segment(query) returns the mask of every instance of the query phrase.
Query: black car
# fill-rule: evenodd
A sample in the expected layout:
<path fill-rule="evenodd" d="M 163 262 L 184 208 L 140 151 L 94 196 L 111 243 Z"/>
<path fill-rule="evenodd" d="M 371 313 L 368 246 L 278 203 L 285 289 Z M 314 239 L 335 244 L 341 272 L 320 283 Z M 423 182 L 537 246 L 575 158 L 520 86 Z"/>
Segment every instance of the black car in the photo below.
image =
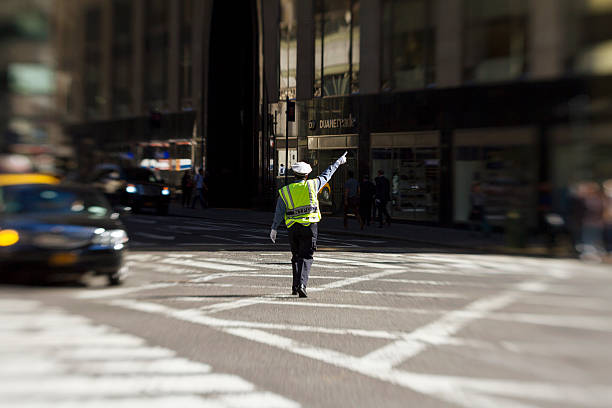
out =
<path fill-rule="evenodd" d="M 111 165 L 106 165 L 98 168 L 94 173 L 94 178 L 90 180 L 94 187 L 105 193 L 113 205 L 120 206 L 130 207 L 133 212 L 139 212 L 144 209 L 151 209 L 162 215 L 167 214 L 171 197 L 170 189 L 152 170 L 142 167 L 122 167 Z"/>
<path fill-rule="evenodd" d="M 103 195 L 94 189 L 85 186 L 52 184 L 20 184 L 12 183 L 7 185 L 0 184 L 0 280 L 7 282 L 46 282 L 60 280 L 72 280 L 90 272 L 100 275 L 106 275 L 111 285 L 120 284 L 127 273 L 127 268 L 122 260 L 128 237 L 124 226 Z"/>

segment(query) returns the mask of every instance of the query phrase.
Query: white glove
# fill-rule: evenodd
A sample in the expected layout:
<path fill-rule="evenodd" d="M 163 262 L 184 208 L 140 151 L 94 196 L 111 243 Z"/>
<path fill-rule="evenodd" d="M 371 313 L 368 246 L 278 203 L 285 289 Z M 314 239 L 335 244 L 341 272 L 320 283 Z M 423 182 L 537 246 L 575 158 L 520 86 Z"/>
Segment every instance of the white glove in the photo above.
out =
<path fill-rule="evenodd" d="M 270 234 L 270 239 L 271 239 L 273 243 L 275 243 L 277 235 L 277 230 L 273 229 L 271 229 Z"/>
<path fill-rule="evenodd" d="M 345 152 L 342 156 L 338 158 L 337 162 L 341 165 L 346 163 L 347 159 L 346 160 L 346 156 L 348 152 L 349 151 L 345 151 Z"/>

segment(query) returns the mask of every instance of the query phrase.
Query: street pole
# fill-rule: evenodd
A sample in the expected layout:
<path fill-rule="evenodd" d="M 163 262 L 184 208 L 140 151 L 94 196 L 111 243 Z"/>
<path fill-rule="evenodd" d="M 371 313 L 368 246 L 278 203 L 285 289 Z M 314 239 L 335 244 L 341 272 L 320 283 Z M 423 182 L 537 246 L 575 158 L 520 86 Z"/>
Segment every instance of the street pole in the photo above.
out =
<path fill-rule="evenodd" d="M 285 130 L 285 148 L 286 152 L 285 157 L 285 185 L 287 185 L 288 181 L 288 170 L 289 168 L 288 163 L 288 159 L 289 155 L 288 152 L 289 146 L 288 131 L 289 115 L 288 117 L 289 97 L 287 92 L 286 99 L 286 108 L 285 115 L 286 119 L 285 124 L 286 125 Z"/>

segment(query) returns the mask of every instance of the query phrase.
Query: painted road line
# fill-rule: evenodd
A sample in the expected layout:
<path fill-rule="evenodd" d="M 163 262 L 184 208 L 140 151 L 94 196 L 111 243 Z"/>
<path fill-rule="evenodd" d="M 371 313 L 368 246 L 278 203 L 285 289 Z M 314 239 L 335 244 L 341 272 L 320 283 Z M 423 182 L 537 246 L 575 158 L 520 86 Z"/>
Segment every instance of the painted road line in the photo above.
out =
<path fill-rule="evenodd" d="M 177 309 L 155 303 L 124 299 L 126 300 L 114 300 L 106 303 L 110 305 L 148 313 L 156 314 L 192 323 L 220 329 L 231 328 L 251 328 L 265 330 L 283 330 L 301 332 L 343 335 L 349 335 L 358 337 L 388 339 L 400 339 L 403 333 L 380 330 L 350 329 L 339 329 L 311 326 L 288 324 L 266 323 L 232 320 L 216 318 L 204 313 L 198 309 Z"/>
<path fill-rule="evenodd" d="M 199 261 L 188 259 L 165 258 L 160 261 L 164 263 L 168 264 L 209 269 L 225 271 L 231 272 L 238 271 L 253 271 L 257 269 L 251 267 L 250 268 L 236 265 L 231 265 L 205 261 Z"/>
<path fill-rule="evenodd" d="M 498 294 L 474 301 L 462 309 L 449 312 L 445 314 L 437 320 L 413 331 L 400 340 L 383 347 L 368 354 L 365 358 L 393 367 L 419 354 L 440 339 L 445 339 L 452 336 L 472 322 L 486 317 L 494 311 L 504 308 L 517 300 L 521 293 L 515 290 L 510 290 Z M 542 283 L 538 281 L 527 281 L 517 284 L 515 288 L 532 287 Z"/>
<path fill-rule="evenodd" d="M 295 407 L 300 405 L 281 396 L 258 389 L 251 383 L 236 375 L 216 373 L 208 365 L 176 357 L 174 351 L 162 347 L 148 346 L 142 338 L 122 333 L 107 326 L 94 325 L 89 319 L 40 304 L 16 300 L 13 304 L 2 302 L 4 314 L 14 313 L 22 322 L 22 326 L 3 332 L 14 343 L 18 343 L 17 337 L 22 336 L 21 346 L 17 352 L 0 349 L 0 401 L 8 406 L 29 407 L 109 407 L 166 407 L 172 404 L 183 407 L 197 406 L 226 407 L 247 403 L 251 406 L 274 407 Z M 72 343 L 60 341 L 63 330 L 76 336 Z"/>
<path fill-rule="evenodd" d="M 324 262 L 341 264 L 345 264 L 355 266 L 359 266 L 371 268 L 382 269 L 403 269 L 407 268 L 403 265 L 401 266 L 382 263 L 370 262 L 359 261 L 352 259 L 344 259 L 335 257 L 331 257 L 326 255 L 319 255 L 316 259 L 317 262 Z"/>
<path fill-rule="evenodd" d="M 119 288 L 110 288 L 90 290 L 80 291 L 73 295 L 73 297 L 81 299 L 92 299 L 108 297 L 125 295 L 131 293 L 148 290 L 152 290 L 170 287 L 178 285 L 178 282 L 171 282 L 169 283 L 158 283 L 150 284 L 139 286 L 125 287 Z"/>
<path fill-rule="evenodd" d="M 376 379 L 405 387 L 437 399 L 468 408 L 489 408 L 493 406 L 505 408 L 534 408 L 532 404 L 520 402 L 509 398 L 538 400 L 561 403 L 570 403 L 586 407 L 607 407 L 612 399 L 612 387 L 600 385 L 579 387 L 571 384 L 558 384 L 458 377 L 415 373 L 394 369 L 369 359 L 358 358 L 335 351 L 306 345 L 295 340 L 255 329 L 236 328 L 223 330 L 229 333 L 249 340 L 275 347 L 287 352 L 311 358 L 338 367 L 345 368 Z"/>

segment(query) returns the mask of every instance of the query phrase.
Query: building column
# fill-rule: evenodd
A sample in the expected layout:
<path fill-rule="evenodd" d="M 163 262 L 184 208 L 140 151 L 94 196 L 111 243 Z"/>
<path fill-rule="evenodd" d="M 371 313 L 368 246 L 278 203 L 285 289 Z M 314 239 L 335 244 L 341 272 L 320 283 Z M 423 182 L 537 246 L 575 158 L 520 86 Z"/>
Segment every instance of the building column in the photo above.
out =
<path fill-rule="evenodd" d="M 532 79 L 546 79 L 558 77 L 563 73 L 563 65 L 562 38 L 563 34 L 562 9 L 564 3 L 557 0 L 538 0 L 528 2 L 528 9 L 529 23 L 528 32 L 529 74 Z"/>
<path fill-rule="evenodd" d="M 263 48 L 264 80 L 267 103 L 274 103 L 278 102 L 279 94 L 279 70 L 280 48 L 279 28 L 280 10 L 280 4 L 279 0 L 263 0 L 262 5 L 262 11 L 263 27 L 259 30 L 263 31 Z M 268 112 L 266 106 L 264 112 Z"/>
<path fill-rule="evenodd" d="M 381 61 L 381 2 L 378 0 L 361 0 L 360 19 L 360 66 L 368 69 L 361 69 L 359 75 L 360 94 L 371 94 L 380 92 L 381 78 L 381 71 L 380 67 Z"/>
<path fill-rule="evenodd" d="M 132 60 L 132 94 L 133 114 L 137 116 L 143 114 L 143 108 L 144 90 L 143 86 L 144 48 L 144 24 L 144 0 L 133 0 L 133 18 L 132 47 L 133 51 Z"/>
<path fill-rule="evenodd" d="M 450 87 L 462 85 L 462 65 L 463 33 L 463 0 L 435 0 L 434 7 L 434 24 L 436 32 L 435 62 L 436 72 L 436 83 L 438 87 Z"/>
<path fill-rule="evenodd" d="M 101 25 L 102 29 L 101 36 L 101 93 L 104 103 L 102 107 L 102 117 L 107 119 L 112 117 L 112 71 L 113 27 L 113 11 L 112 2 L 103 2 L 101 5 Z"/>
<path fill-rule="evenodd" d="M 180 48 L 180 1 L 169 0 L 169 26 L 168 30 L 169 34 L 168 55 L 168 81 L 167 85 L 168 103 L 168 108 L 170 112 L 175 112 L 179 110 L 179 70 Z"/>
<path fill-rule="evenodd" d="M 313 98 L 314 86 L 314 57 L 315 43 L 314 2 L 312 1 L 301 0 L 297 2 L 297 47 L 296 100 L 308 100 Z"/>

